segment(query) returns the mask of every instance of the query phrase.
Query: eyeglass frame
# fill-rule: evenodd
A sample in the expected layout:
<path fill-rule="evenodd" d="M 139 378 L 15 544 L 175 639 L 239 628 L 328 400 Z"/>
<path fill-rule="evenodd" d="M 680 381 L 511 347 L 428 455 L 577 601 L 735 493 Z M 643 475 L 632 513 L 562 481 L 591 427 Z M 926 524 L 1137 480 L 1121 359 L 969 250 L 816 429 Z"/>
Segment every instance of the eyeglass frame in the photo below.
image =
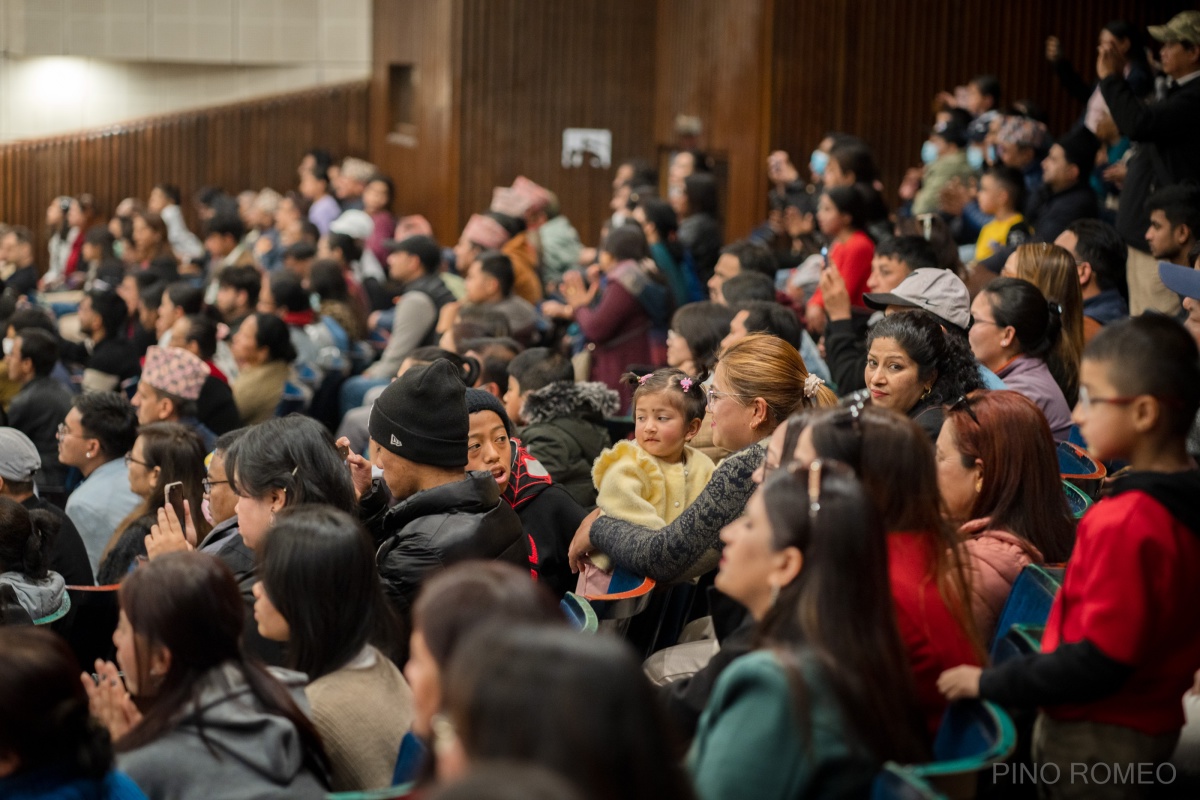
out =
<path fill-rule="evenodd" d="M 971 399 L 966 395 L 960 395 L 955 401 L 946 407 L 946 412 L 952 412 L 963 409 L 975 424 L 981 426 L 980 421 L 971 405 Z"/>
<path fill-rule="evenodd" d="M 96 438 L 83 434 L 73 433 L 68 427 L 65 422 L 58 424 L 56 431 L 56 440 L 62 441 L 61 439 L 71 436 L 82 439 Z"/>
<path fill-rule="evenodd" d="M 711 406 L 715 404 L 715 400 L 721 397 L 735 397 L 745 399 L 754 395 L 750 395 L 728 392 L 718 391 L 710 386 L 705 393 L 706 401 L 707 405 Z"/>
<path fill-rule="evenodd" d="M 153 466 L 146 462 L 135 458 L 132 455 L 132 451 L 128 451 L 124 456 L 124 463 L 127 468 L 133 463 L 137 463 L 138 464 L 146 469 L 153 469 Z"/>
<path fill-rule="evenodd" d="M 207 495 L 211 494 L 212 486 L 224 484 L 226 485 L 231 484 L 230 479 L 215 481 L 206 478 L 201 481 L 203 493 Z"/>
<path fill-rule="evenodd" d="M 1090 410 L 1093 404 L 1105 404 L 1123 406 L 1130 405 L 1142 397 L 1150 397 L 1158 401 L 1169 405 L 1178 403 L 1172 398 L 1162 398 L 1155 395 L 1145 394 L 1126 396 L 1103 397 L 1093 398 L 1085 386 L 1079 386 L 1078 391 L 1078 398 L 1077 405 L 1086 412 Z"/>

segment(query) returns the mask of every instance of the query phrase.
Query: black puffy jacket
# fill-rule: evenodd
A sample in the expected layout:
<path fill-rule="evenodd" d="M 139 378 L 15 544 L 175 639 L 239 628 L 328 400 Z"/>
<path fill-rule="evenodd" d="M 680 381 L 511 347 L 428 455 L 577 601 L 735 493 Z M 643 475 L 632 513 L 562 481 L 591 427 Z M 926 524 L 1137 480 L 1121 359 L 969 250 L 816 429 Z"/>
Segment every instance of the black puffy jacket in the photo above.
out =
<path fill-rule="evenodd" d="M 489 472 L 467 472 L 463 480 L 419 492 L 402 501 L 389 510 L 387 506 L 388 493 L 381 481 L 376 481 L 371 490 L 361 498 L 360 509 L 363 521 L 378 545 L 376 559 L 385 592 L 405 621 L 409 619 L 411 606 L 425 578 L 432 572 L 461 561 L 472 559 L 503 560 L 528 569 L 530 552 L 520 519 L 509 504 L 501 500 L 498 486 Z"/>

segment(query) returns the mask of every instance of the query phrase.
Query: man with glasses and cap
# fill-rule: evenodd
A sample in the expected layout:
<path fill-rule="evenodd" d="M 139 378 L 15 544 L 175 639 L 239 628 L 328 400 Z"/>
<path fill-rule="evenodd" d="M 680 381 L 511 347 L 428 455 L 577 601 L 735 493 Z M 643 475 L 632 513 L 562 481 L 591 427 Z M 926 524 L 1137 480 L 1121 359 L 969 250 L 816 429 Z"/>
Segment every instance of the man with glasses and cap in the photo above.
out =
<path fill-rule="evenodd" d="M 67 585 L 90 585 L 94 584 L 93 571 L 86 548 L 75 526 L 63 510 L 35 495 L 34 475 L 41 469 L 42 461 L 37 449 L 25 434 L 13 428 L 0 427 L 0 496 L 18 502 L 30 510 L 46 510 L 59 519 L 59 529 L 49 548 L 49 569 L 62 575 Z"/>

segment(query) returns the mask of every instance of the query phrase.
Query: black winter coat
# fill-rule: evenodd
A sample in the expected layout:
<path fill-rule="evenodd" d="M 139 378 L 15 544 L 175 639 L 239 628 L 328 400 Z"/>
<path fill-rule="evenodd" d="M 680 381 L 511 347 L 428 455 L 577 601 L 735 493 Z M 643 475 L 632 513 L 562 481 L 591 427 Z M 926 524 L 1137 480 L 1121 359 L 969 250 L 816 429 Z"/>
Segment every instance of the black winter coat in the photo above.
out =
<path fill-rule="evenodd" d="M 466 473 L 463 480 L 418 492 L 388 510 L 387 503 L 388 493 L 381 481 L 376 481 L 369 492 L 360 499 L 360 513 L 364 524 L 378 545 L 376 560 L 385 593 L 405 622 L 410 620 L 412 606 L 424 580 L 431 573 L 458 562 L 473 559 L 502 560 L 526 569 L 530 566 L 530 552 L 520 519 L 509 504 L 501 500 L 498 486 L 490 472 L 474 471 Z"/>

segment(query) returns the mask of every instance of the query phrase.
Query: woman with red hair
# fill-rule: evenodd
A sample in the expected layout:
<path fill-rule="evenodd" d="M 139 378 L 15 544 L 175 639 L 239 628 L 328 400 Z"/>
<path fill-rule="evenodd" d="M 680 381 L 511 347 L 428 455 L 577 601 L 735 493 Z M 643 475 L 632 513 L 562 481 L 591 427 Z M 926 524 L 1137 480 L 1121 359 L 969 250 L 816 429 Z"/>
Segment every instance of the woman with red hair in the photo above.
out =
<path fill-rule="evenodd" d="M 979 632 L 990 639 L 1016 577 L 1027 564 L 1066 562 L 1074 543 L 1074 524 L 1059 477 L 1055 443 L 1044 415 L 1032 401 L 1016 391 L 974 391 L 947 407 L 945 421 L 937 441 L 938 483 L 948 520 L 960 527 L 972 575 L 972 609 Z"/>

